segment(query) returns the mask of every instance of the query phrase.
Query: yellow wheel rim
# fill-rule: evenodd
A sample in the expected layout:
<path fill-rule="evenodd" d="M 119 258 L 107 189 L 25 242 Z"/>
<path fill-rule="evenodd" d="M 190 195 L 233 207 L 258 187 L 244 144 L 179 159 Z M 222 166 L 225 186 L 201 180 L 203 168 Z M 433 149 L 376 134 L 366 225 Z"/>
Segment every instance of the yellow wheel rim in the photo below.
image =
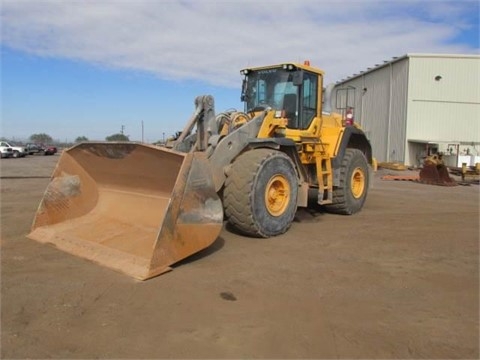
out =
<path fill-rule="evenodd" d="M 291 190 L 290 185 L 286 178 L 281 175 L 276 175 L 271 178 L 266 187 L 265 192 L 265 202 L 267 211 L 273 216 L 279 216 L 283 214 L 288 206 L 290 197 Z"/>
<path fill-rule="evenodd" d="M 364 171 L 360 168 L 355 168 L 353 172 L 352 171 L 351 184 L 351 190 L 352 194 L 356 199 L 361 198 L 364 192 L 365 186 L 365 175 Z"/>

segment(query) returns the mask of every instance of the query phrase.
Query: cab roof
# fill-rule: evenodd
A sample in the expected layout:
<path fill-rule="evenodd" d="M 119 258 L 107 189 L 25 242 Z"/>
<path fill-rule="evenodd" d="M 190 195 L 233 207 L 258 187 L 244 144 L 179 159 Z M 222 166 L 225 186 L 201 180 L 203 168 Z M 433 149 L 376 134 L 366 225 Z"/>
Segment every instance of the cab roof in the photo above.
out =
<path fill-rule="evenodd" d="M 283 67 L 283 65 L 292 65 L 303 70 L 315 73 L 323 76 L 324 75 L 324 71 L 318 68 L 309 65 L 309 61 L 308 64 L 302 64 L 290 62 L 285 62 L 285 63 L 256 67 L 249 67 L 241 70 L 241 71 L 246 70 L 256 71 L 260 70 L 271 69 L 281 67 Z"/>

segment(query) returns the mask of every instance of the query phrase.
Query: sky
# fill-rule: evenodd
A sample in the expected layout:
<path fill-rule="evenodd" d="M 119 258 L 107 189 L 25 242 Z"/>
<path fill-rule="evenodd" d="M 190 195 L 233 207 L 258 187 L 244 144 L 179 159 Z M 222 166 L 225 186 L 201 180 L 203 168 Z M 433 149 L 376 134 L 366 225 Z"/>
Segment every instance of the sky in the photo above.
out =
<path fill-rule="evenodd" d="M 217 113 L 232 108 L 244 110 L 240 101 L 241 69 L 248 67 L 309 60 L 311 65 L 325 70 L 325 83 L 335 82 L 380 63 L 409 53 L 480 54 L 480 0 L 338 0 L 334 1 L 312 0 L 222 0 L 107 0 L 101 1 L 77 0 L 0 0 L 0 52 L 1 58 L 0 137 L 22 141 L 37 133 L 46 133 L 56 141 L 71 142 L 80 136 L 103 141 L 108 136 L 122 131 L 134 141 L 154 142 L 170 136 L 184 127 L 194 110 L 194 100 L 197 95 L 213 94 Z"/>

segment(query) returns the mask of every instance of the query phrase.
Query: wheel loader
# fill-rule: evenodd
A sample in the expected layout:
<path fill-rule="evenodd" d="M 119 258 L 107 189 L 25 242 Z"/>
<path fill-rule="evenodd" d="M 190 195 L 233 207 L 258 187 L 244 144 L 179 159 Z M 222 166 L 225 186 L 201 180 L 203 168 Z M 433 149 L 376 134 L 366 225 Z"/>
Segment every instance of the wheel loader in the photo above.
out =
<path fill-rule="evenodd" d="M 53 244 L 59 249 L 142 280 L 170 271 L 173 264 L 211 245 L 217 239 L 225 221 L 235 231 L 246 236 L 262 238 L 277 236 L 287 231 L 291 225 L 298 207 L 307 207 L 312 196 L 327 212 L 348 215 L 361 211 L 366 199 L 373 159 L 371 146 L 361 128 L 341 114 L 330 112 L 332 86 L 324 94 L 323 71 L 306 64 L 288 63 L 242 70 L 241 100 L 244 104 L 244 111 L 230 110 L 216 114 L 213 97 L 208 94 L 195 98 L 195 111 L 176 140 L 168 147 L 129 142 L 86 142 L 73 146 L 62 153 L 36 214 L 29 237 L 40 242 Z"/>

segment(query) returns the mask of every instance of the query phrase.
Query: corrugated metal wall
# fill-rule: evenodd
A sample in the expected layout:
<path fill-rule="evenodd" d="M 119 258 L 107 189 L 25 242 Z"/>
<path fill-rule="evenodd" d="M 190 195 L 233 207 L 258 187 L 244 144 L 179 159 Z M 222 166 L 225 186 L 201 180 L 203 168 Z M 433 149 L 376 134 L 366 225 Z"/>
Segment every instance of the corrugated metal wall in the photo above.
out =
<path fill-rule="evenodd" d="M 391 80 L 392 88 L 391 94 L 390 121 L 389 137 L 390 141 L 387 154 L 386 161 L 403 162 L 405 161 L 405 142 L 407 123 L 407 110 L 409 67 L 409 59 L 407 58 L 391 64 L 392 76 Z"/>
<path fill-rule="evenodd" d="M 389 138 L 388 133 L 389 104 L 390 96 L 390 69 L 386 66 L 364 76 L 364 87 L 362 90 L 362 113 L 364 130 L 368 132 L 374 155 L 379 161 L 384 161 L 387 155 Z"/>
<path fill-rule="evenodd" d="M 408 58 L 403 59 L 383 66 L 337 85 L 336 89 L 351 86 L 355 87 L 355 118 L 365 131 L 372 145 L 374 157 L 379 161 L 404 161 L 405 149 L 406 111 L 408 75 Z"/>

